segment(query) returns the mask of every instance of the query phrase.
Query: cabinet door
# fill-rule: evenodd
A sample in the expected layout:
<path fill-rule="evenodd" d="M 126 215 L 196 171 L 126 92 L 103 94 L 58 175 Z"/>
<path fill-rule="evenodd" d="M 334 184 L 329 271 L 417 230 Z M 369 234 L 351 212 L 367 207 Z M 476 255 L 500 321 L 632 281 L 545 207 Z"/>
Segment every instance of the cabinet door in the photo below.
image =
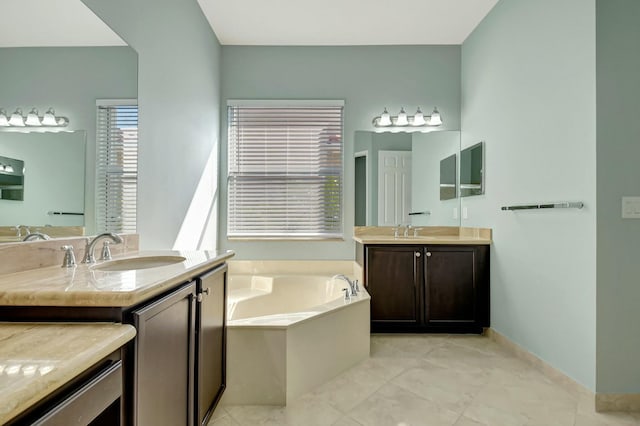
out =
<path fill-rule="evenodd" d="M 419 247 L 407 246 L 367 246 L 366 275 L 366 287 L 371 297 L 371 323 L 373 332 L 393 329 L 410 328 L 418 326 L 421 322 L 420 307 L 420 284 L 422 280 L 423 249 Z"/>
<path fill-rule="evenodd" d="M 196 368 L 196 406 L 195 410 L 197 417 L 196 423 L 201 426 L 206 424 L 225 388 L 226 354 L 226 292 L 227 266 L 225 265 L 204 275 L 197 280 L 198 284 L 197 297 L 198 302 L 196 336 L 197 347 Z"/>
<path fill-rule="evenodd" d="M 477 296 L 476 279 L 474 271 L 475 259 L 473 247 L 451 246 L 428 246 L 425 255 L 425 320 L 428 326 L 467 326 L 476 322 L 477 316 L 476 308 L 477 304 Z"/>
<path fill-rule="evenodd" d="M 195 283 L 191 282 L 150 304 L 133 312 L 133 320 L 137 330 L 134 361 L 134 426 L 160 426 L 193 425 L 193 378 L 194 358 Z"/>

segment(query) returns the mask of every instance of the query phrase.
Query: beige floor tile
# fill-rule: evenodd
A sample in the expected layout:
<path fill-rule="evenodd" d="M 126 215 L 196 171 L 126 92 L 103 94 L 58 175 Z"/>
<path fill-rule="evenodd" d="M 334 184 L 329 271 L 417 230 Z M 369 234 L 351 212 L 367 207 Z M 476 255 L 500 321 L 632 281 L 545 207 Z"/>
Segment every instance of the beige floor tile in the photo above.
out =
<path fill-rule="evenodd" d="M 337 421 L 331 426 L 362 426 L 361 424 L 351 418 L 347 416 L 344 416 Z"/>
<path fill-rule="evenodd" d="M 300 398 L 301 401 L 316 402 L 323 402 L 328 404 L 342 413 L 346 413 L 367 398 L 381 387 L 385 381 L 375 376 L 368 376 L 374 379 L 367 381 L 362 378 L 355 380 L 346 375 L 341 375 Z"/>
<path fill-rule="evenodd" d="M 373 357 L 387 356 L 397 356 L 406 358 L 421 357 L 428 353 L 432 350 L 446 343 L 448 339 L 447 335 L 429 336 L 417 334 L 415 335 L 404 335 L 381 334 L 377 335 L 372 335 L 371 342 L 371 353 Z"/>
<path fill-rule="evenodd" d="M 364 426 L 387 426 L 391 425 L 412 426 L 452 426 L 457 420 L 459 416 L 454 412 L 424 399 L 395 385 L 389 384 L 384 386 L 370 397 L 350 412 L 350 416 Z"/>
<path fill-rule="evenodd" d="M 239 425 L 241 424 L 234 420 L 231 416 L 227 415 L 228 416 L 219 417 L 210 421 L 207 426 L 241 426 Z"/>
<path fill-rule="evenodd" d="M 458 420 L 454 425 L 455 426 L 487 426 L 483 423 L 481 423 L 469 418 L 465 416 L 461 416 Z"/>
<path fill-rule="evenodd" d="M 457 413 L 461 413 L 470 403 L 476 395 L 489 380 L 490 374 L 486 372 L 453 370 L 426 363 L 421 367 L 408 370 L 390 382 L 418 395 L 423 398 Z"/>

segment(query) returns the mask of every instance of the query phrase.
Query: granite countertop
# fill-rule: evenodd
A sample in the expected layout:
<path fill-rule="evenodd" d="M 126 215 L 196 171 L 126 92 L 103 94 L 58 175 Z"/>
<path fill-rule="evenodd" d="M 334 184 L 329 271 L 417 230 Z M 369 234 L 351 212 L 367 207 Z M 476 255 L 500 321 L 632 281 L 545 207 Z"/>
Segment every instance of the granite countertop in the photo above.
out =
<path fill-rule="evenodd" d="M 149 299 L 204 272 L 234 256 L 234 251 L 139 251 L 117 256 L 113 260 L 145 256 L 183 256 L 184 261 L 165 266 L 143 269 L 120 271 L 101 271 L 94 268 L 102 262 L 89 266 L 80 262 L 76 268 L 64 268 L 53 266 L 0 275 L 0 305 L 15 306 L 122 307 L 132 306 Z"/>
<path fill-rule="evenodd" d="M 69 324 L 65 323 L 0 323 L 0 396 L 0 424 L 4 424 L 122 346 L 136 336 L 135 328 L 129 325 L 100 323 Z"/>
<path fill-rule="evenodd" d="M 356 242 L 363 244 L 377 244 L 400 245 L 424 244 L 443 245 L 488 245 L 492 242 L 491 238 L 478 237 L 474 236 L 446 235 L 438 235 L 411 237 L 402 237 L 394 238 L 393 235 L 364 235 L 353 237 Z"/>

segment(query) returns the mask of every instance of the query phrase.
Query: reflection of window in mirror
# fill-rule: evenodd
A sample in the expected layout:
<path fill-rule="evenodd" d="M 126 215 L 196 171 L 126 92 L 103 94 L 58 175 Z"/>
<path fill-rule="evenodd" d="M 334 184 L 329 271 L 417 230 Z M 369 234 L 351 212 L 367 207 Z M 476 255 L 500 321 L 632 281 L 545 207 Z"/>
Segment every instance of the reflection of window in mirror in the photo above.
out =
<path fill-rule="evenodd" d="M 98 117 L 97 130 L 96 201 L 96 223 L 98 232 L 136 233 L 137 171 L 138 157 L 138 108 L 136 100 L 98 100 L 96 104 Z"/>
<path fill-rule="evenodd" d="M 456 198 L 456 162 L 457 158 L 456 153 L 440 161 L 440 200 L 447 200 Z"/>
<path fill-rule="evenodd" d="M 484 142 L 480 142 L 462 150 L 460 154 L 460 196 L 463 197 L 484 194 Z"/>

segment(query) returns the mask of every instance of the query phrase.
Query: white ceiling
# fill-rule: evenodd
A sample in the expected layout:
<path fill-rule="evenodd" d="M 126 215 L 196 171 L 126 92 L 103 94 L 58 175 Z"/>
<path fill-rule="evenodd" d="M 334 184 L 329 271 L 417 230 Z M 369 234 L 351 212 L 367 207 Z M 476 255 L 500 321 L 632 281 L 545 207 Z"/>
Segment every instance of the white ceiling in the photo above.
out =
<path fill-rule="evenodd" d="M 430 44 L 461 44 L 499 0 L 318 0 L 314 1 L 296 0 L 197 0 L 214 30 L 222 45 L 397 45 Z"/>
<path fill-rule="evenodd" d="M 72 46 L 102 46 L 125 45 L 127 44 L 79 0 L 12 0 L 2 2 L 2 7 L 0 11 L 0 47 Z"/>
<path fill-rule="evenodd" d="M 387 0 L 323 0 L 315 1 L 293 0 L 197 0 L 219 39 L 223 45 L 401 45 L 424 44 L 461 44 L 499 0 L 405 0 L 394 2 Z M 0 16 L 0 47 L 55 46 L 93 46 L 126 45 L 124 41 L 117 35 L 79 0 L 3 0 Z"/>

